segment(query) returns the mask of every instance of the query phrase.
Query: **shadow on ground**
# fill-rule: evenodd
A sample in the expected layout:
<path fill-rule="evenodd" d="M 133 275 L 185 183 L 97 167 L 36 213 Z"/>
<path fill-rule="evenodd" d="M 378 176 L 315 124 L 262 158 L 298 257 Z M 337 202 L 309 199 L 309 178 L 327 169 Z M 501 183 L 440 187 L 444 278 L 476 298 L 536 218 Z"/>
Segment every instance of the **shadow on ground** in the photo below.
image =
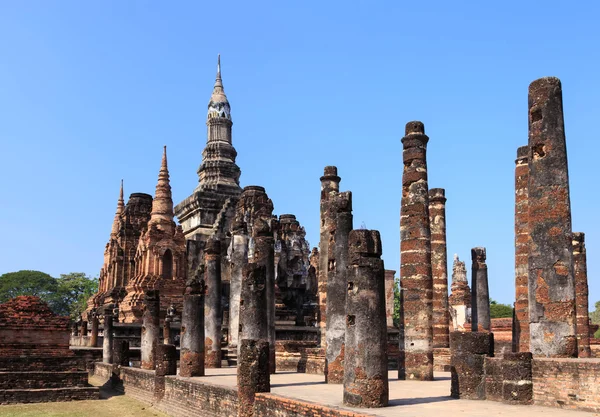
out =
<path fill-rule="evenodd" d="M 389 400 L 389 406 L 401 406 L 423 404 L 440 402 L 449 401 L 454 401 L 455 399 L 449 396 L 440 396 L 436 397 L 409 398 L 395 399 Z"/>

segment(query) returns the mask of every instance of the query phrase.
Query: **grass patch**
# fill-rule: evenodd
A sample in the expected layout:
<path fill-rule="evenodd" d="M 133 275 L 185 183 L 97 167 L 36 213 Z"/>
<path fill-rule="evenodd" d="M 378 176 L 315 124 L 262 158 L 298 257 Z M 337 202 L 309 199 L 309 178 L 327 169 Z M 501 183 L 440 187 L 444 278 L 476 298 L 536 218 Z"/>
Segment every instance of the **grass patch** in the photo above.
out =
<path fill-rule="evenodd" d="M 0 406 L 0 417 L 87 417 L 91 416 L 96 417 L 149 417 L 153 416 L 158 417 L 167 417 L 167 415 L 155 409 L 151 406 L 124 395 L 117 395 L 113 392 L 102 389 L 100 394 L 103 399 L 97 400 L 90 400 L 66 402 L 41 403 L 29 404 L 5 405 Z M 99 381 L 90 378 L 90 383 L 98 386 Z"/>

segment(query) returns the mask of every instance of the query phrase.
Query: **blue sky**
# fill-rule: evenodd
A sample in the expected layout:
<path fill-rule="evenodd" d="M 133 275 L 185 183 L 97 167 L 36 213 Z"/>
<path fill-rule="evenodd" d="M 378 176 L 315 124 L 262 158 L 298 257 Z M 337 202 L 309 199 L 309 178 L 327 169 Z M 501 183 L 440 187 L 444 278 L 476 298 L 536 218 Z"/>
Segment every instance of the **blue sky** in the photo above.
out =
<path fill-rule="evenodd" d="M 120 178 L 124 179 L 126 196 L 133 192 L 154 193 L 163 145 L 167 145 L 174 200 L 176 204 L 193 191 L 206 138 L 205 115 L 214 79 L 217 53 L 221 53 L 225 90 L 232 106 L 233 138 L 242 172 L 241 185 L 264 185 L 278 214 L 294 213 L 305 227 L 312 247 L 318 245 L 319 179 L 325 165 L 338 165 L 342 190 L 353 191 L 355 225 L 381 231 L 386 268 L 399 270 L 399 219 L 404 125 L 410 120 L 422 120 L 430 139 L 428 147 L 429 186 L 446 188 L 449 262 L 455 252 L 470 266 L 470 247 L 487 246 L 491 297 L 507 304 L 514 301 L 514 163 L 517 147 L 527 143 L 527 87 L 536 78 L 551 75 L 562 78 L 574 230 L 586 232 L 591 304 L 600 299 L 600 227 L 595 209 L 600 205 L 597 164 L 600 42 L 597 17 L 600 11 L 598 2 L 504 2 L 186 2 L 108 1 L 96 3 L 73 1 L 1 2 L 0 8 L 0 138 L 2 149 L 0 208 L 0 273 L 33 268 L 55 275 L 76 271 L 98 275 L 114 214 Z"/>

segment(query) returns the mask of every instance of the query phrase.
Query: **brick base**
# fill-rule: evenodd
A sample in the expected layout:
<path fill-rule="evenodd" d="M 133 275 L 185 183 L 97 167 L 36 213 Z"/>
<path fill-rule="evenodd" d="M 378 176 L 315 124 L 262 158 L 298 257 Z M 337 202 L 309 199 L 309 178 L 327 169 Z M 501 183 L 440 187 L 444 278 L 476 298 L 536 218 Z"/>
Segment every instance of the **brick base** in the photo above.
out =
<path fill-rule="evenodd" d="M 100 398 L 98 387 L 71 387 L 67 388 L 28 389 L 18 389 L 0 390 L 0 404 L 32 403 L 47 402 L 71 401 L 78 400 L 96 400 Z"/>

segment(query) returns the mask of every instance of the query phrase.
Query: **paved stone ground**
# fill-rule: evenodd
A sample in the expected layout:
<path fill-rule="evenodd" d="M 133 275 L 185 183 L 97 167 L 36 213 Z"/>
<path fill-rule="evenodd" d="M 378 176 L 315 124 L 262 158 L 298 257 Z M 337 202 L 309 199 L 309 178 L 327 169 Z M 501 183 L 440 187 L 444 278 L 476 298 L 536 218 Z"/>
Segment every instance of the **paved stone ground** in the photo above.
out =
<path fill-rule="evenodd" d="M 327 405 L 332 407 L 357 411 L 378 416 L 410 416 L 431 417 L 452 416 L 493 417 L 497 416 L 524 417 L 547 417 L 594 416 L 599 414 L 545 407 L 510 405 L 489 401 L 454 400 L 450 396 L 450 373 L 435 372 L 436 380 L 432 382 L 418 381 L 397 381 L 397 371 L 389 371 L 390 395 L 390 407 L 378 409 L 362 409 L 347 407 L 342 404 L 342 385 L 324 384 L 323 376 L 300 373 L 284 372 L 271 376 L 271 392 L 291 398 Z M 236 386 L 236 368 L 222 368 L 220 369 L 206 369 L 207 376 L 189 379 L 226 386 Z"/>

